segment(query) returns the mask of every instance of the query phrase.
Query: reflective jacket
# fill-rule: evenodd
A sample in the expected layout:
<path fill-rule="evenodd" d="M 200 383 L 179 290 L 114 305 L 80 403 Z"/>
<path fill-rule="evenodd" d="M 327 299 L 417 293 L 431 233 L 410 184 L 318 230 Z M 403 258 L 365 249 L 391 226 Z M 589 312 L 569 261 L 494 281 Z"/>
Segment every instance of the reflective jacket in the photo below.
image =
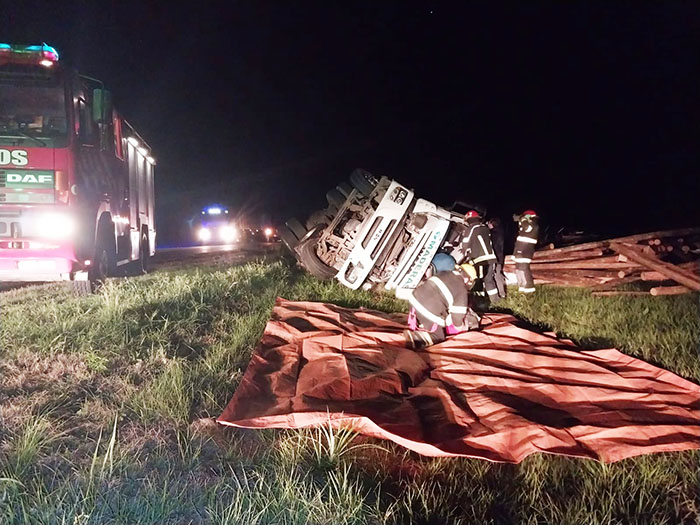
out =
<path fill-rule="evenodd" d="M 492 246 L 489 228 L 478 218 L 471 218 L 466 220 L 466 233 L 462 240 L 463 249 L 468 260 L 473 264 L 477 265 L 483 263 L 496 262 L 496 256 Z"/>
<path fill-rule="evenodd" d="M 523 217 L 519 219 L 519 229 L 514 248 L 514 263 L 530 263 L 534 254 L 538 236 L 539 227 L 536 217 Z"/>
<path fill-rule="evenodd" d="M 442 327 L 453 325 L 459 327 L 464 325 L 468 309 L 468 296 L 469 288 L 464 281 L 464 277 L 461 271 L 455 269 L 454 271 L 440 272 L 419 285 L 412 293 L 409 299 L 410 304 L 425 318 Z"/>

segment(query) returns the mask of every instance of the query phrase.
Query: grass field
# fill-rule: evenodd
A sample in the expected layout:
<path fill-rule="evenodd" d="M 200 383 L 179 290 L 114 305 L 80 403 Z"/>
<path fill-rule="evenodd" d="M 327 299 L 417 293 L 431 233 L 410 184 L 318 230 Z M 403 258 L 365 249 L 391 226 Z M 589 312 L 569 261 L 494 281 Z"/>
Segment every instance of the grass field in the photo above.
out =
<path fill-rule="evenodd" d="M 72 297 L 55 284 L 0 293 L 0 524 L 206 523 L 225 524 L 483 523 L 562 524 L 700 524 L 700 452 L 685 452 L 645 456 L 609 464 L 536 454 L 518 465 L 495 464 L 478 460 L 424 458 L 388 443 L 325 428 L 300 431 L 255 431 L 221 428 L 214 423 L 236 388 L 277 296 L 396 311 L 405 308 L 397 299 L 348 290 L 301 274 L 284 261 L 266 261 L 237 266 L 165 271 L 142 277 L 109 282 L 99 294 L 85 298 Z M 512 296 L 504 308 L 591 347 L 614 346 L 700 383 L 700 309 L 697 295 L 650 298 L 590 298 L 585 291 L 542 288 L 534 297 Z"/>

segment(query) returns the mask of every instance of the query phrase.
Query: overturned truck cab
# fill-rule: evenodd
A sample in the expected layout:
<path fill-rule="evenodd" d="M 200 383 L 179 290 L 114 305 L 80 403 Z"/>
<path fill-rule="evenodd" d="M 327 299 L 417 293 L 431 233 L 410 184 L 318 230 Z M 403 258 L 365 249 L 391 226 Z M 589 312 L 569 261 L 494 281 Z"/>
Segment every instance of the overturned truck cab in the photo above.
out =
<path fill-rule="evenodd" d="M 411 189 L 387 177 L 376 177 L 365 170 L 357 169 L 351 173 L 349 182 L 343 182 L 327 193 L 328 207 L 313 213 L 304 225 L 297 219 L 288 219 L 286 231 L 281 232 L 282 239 L 305 269 L 319 278 L 335 278 L 350 289 L 366 288 L 394 290 L 398 297 L 403 298 L 420 283 L 437 252 L 442 248 L 453 224 L 464 224 L 464 215 L 438 206 L 426 200 L 417 198 Z"/>

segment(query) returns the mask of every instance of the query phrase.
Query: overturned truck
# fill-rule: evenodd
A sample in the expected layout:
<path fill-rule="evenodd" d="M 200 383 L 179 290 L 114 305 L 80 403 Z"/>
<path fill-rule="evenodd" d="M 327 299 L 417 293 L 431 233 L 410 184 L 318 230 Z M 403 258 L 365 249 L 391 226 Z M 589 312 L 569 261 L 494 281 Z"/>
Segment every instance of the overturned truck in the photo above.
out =
<path fill-rule="evenodd" d="M 464 215 L 455 211 L 455 205 L 448 209 L 416 197 L 413 191 L 396 181 L 383 176 L 378 178 L 365 170 L 357 169 L 350 174 L 349 181 L 341 183 L 327 193 L 328 207 L 315 212 L 303 223 L 295 218 L 288 220 L 281 234 L 282 240 L 293 253 L 302 267 L 315 276 L 326 279 L 334 277 L 344 285 L 352 289 L 393 289 L 398 297 L 403 297 L 419 284 L 429 267 L 433 258 L 439 250 L 450 252 L 448 248 L 458 229 L 452 226 L 464 224 Z"/>

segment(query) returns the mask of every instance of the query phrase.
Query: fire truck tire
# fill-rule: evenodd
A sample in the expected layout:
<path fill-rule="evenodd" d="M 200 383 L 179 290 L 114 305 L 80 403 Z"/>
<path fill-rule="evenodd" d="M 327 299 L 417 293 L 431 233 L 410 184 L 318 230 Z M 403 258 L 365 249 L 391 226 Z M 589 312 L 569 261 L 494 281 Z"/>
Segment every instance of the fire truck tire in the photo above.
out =
<path fill-rule="evenodd" d="M 139 258 L 139 267 L 140 273 L 144 274 L 148 273 L 150 266 L 150 247 L 149 240 L 147 234 L 142 233 L 140 245 Z"/>
<path fill-rule="evenodd" d="M 315 234 L 305 240 L 296 247 L 295 252 L 300 263 L 309 273 L 318 278 L 325 280 L 333 278 L 337 274 L 337 270 L 325 264 L 319 257 L 316 252 L 316 244 L 319 236 Z"/>
<path fill-rule="evenodd" d="M 93 283 L 93 287 L 104 283 L 107 277 L 114 274 L 116 270 L 116 256 L 114 243 L 110 242 L 107 231 L 102 231 L 99 236 L 95 249 L 95 255 L 92 264 L 88 273 L 89 281 Z"/>
<path fill-rule="evenodd" d="M 370 195 L 376 185 L 376 178 L 369 172 L 359 168 L 352 171 L 349 178 L 352 185 L 362 196 L 367 197 Z"/>

